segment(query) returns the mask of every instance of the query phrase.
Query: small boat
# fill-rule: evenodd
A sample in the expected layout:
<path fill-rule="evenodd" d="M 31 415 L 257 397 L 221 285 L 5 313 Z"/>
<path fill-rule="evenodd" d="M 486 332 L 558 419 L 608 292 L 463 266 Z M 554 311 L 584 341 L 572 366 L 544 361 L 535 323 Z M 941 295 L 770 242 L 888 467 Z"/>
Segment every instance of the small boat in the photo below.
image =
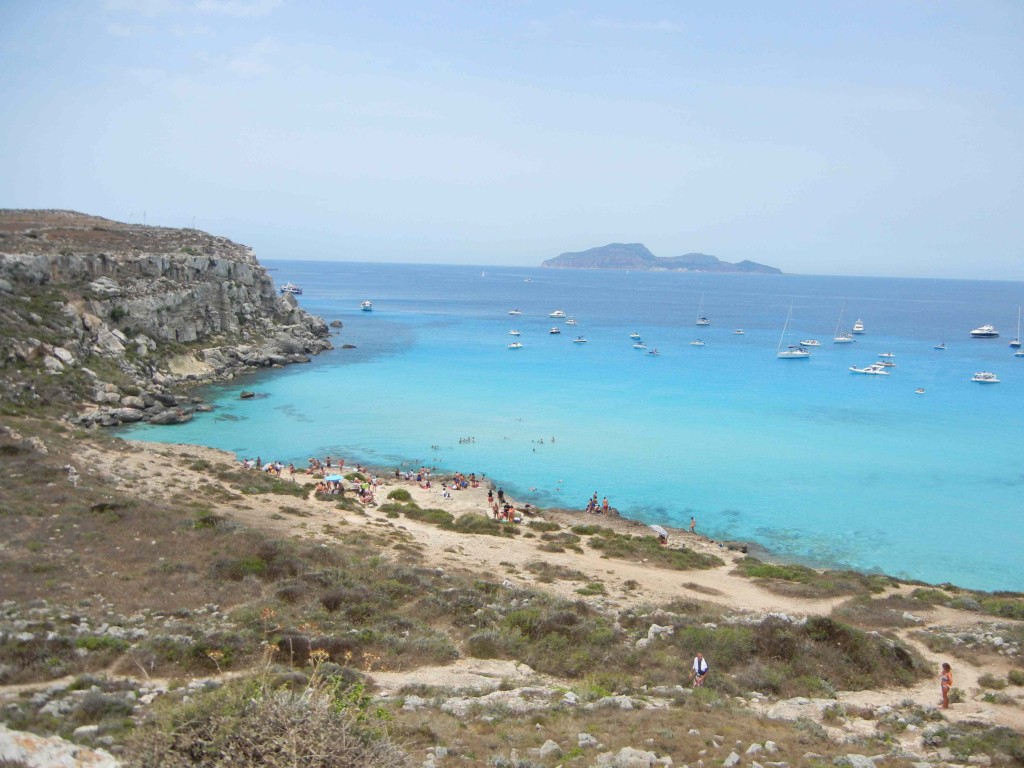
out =
<path fill-rule="evenodd" d="M 514 329 L 509 331 L 509 335 L 516 336 L 518 336 L 517 337 L 521 335 L 521 331 L 517 330 Z"/>
<path fill-rule="evenodd" d="M 566 320 L 566 324 L 572 326 L 578 325 L 578 320 L 577 322 L 574 318 L 570 317 L 570 318 Z"/>
<path fill-rule="evenodd" d="M 573 343 L 587 343 L 587 339 L 585 337 L 581 336 L 577 336 L 573 341 Z"/>
<path fill-rule="evenodd" d="M 742 329 L 737 329 L 733 331 L 734 336 L 735 335 L 744 335 L 744 330 Z"/>
<path fill-rule="evenodd" d="M 890 352 L 884 352 L 877 355 L 881 358 L 887 359 L 891 359 L 895 357 L 894 353 Z"/>
<path fill-rule="evenodd" d="M 558 319 L 565 318 L 566 316 L 565 312 L 561 310 L 556 310 L 549 314 L 549 317 Z"/>
<path fill-rule="evenodd" d="M 820 342 L 814 339 L 807 339 L 799 341 L 799 345 L 803 347 L 816 347 L 820 346 Z"/>
<path fill-rule="evenodd" d="M 644 342 L 640 341 L 638 342 L 633 344 L 633 348 L 636 349 L 647 349 L 647 345 Z"/>
<path fill-rule="evenodd" d="M 705 344 L 702 340 L 698 339 L 697 339 L 689 343 L 692 346 L 705 346 Z"/>
<path fill-rule="evenodd" d="M 513 309 L 508 312 L 509 315 L 514 316 L 519 316 L 523 314 L 521 310 L 517 309 Z"/>
<path fill-rule="evenodd" d="M 523 348 L 523 343 L 517 341 L 512 343 L 508 344 L 508 349 L 513 349 L 511 350 L 519 349 Z"/>
<path fill-rule="evenodd" d="M 896 367 L 896 364 L 890 360 L 881 360 L 876 364 L 886 368 Z"/>
<path fill-rule="evenodd" d="M 1017 334 L 1014 340 L 1009 343 L 1010 348 L 1021 348 L 1021 341 L 1020 339 L 1021 335 L 1020 331 L 1021 327 L 1021 305 L 1018 308 L 1018 315 Z"/>
<path fill-rule="evenodd" d="M 702 311 L 703 301 L 704 295 L 702 294 L 699 305 L 698 310 L 697 316 L 695 324 L 698 326 L 706 326 L 710 325 L 709 319 L 702 315 Z"/>
<path fill-rule="evenodd" d="M 878 363 L 876 363 L 860 368 L 854 366 L 850 366 L 849 369 L 851 373 L 870 375 L 889 375 L 889 371 L 885 370 L 884 366 Z"/>
<path fill-rule="evenodd" d="M 279 290 L 280 294 L 285 294 L 302 295 L 304 290 L 301 287 L 290 282 L 288 282 L 282 286 Z"/>
<path fill-rule="evenodd" d="M 998 331 L 990 324 L 986 324 L 975 329 L 970 332 L 971 337 L 976 338 L 995 338 L 999 336 Z"/>
<path fill-rule="evenodd" d="M 373 306 L 371 301 L 367 300 L 362 302 L 360 306 L 362 311 L 369 312 L 373 310 Z"/>
<path fill-rule="evenodd" d="M 934 345 L 933 349 L 938 350 L 945 350 L 946 346 L 944 342 L 943 342 L 936 345 Z"/>
<path fill-rule="evenodd" d="M 783 329 L 777 349 L 777 358 L 782 359 L 808 359 L 811 353 L 806 349 L 797 345 L 790 345 L 786 350 L 782 349 L 782 345 L 792 316 L 792 303 Z"/>
<path fill-rule="evenodd" d="M 648 355 L 654 356 L 658 356 L 661 354 L 660 353 L 657 348 L 648 351 Z"/>
<path fill-rule="evenodd" d="M 641 337 L 640 333 L 634 332 L 629 335 L 629 338 L 636 340 L 639 340 Z"/>
<path fill-rule="evenodd" d="M 999 383 L 1000 380 L 995 373 L 985 371 L 981 371 L 975 373 L 971 380 L 971 381 L 979 383 Z"/>
<path fill-rule="evenodd" d="M 915 394 L 925 394 L 925 389 L 923 388 L 919 388 L 915 389 Z"/>
<path fill-rule="evenodd" d="M 853 325 L 851 330 L 853 334 L 858 335 L 865 333 L 865 327 L 862 320 L 858 319 Z"/>
<path fill-rule="evenodd" d="M 839 344 L 853 343 L 855 340 L 851 334 L 840 334 L 839 330 L 845 311 L 846 301 L 844 300 L 834 333 L 833 342 Z"/>
<path fill-rule="evenodd" d="M 554 327 L 553 327 L 549 330 L 549 334 L 555 335 L 561 333 L 561 330 L 556 326 Z"/>
<path fill-rule="evenodd" d="M 1024 349 L 1018 349 L 1014 354 L 1015 357 L 1024 357 Z"/>

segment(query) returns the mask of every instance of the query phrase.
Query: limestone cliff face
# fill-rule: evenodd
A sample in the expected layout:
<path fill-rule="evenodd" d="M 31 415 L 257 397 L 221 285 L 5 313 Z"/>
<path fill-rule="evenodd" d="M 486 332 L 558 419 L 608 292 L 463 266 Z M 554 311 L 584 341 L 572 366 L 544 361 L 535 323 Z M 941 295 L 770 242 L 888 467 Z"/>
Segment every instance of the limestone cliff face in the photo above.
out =
<path fill-rule="evenodd" d="M 126 420 L 111 414 L 111 382 L 92 369 L 98 360 L 110 363 L 137 388 L 159 392 L 184 383 L 229 378 L 243 371 L 309 360 L 308 356 L 331 348 L 326 322 L 303 311 L 292 295 L 278 296 L 272 280 L 249 247 L 199 231 L 132 225 L 66 211 L 28 211 L 0 210 L 0 323 L 0 369 L 24 370 L 35 363 L 52 376 L 79 369 L 96 377 L 93 400 L 107 408 L 95 420 L 102 424 Z"/>

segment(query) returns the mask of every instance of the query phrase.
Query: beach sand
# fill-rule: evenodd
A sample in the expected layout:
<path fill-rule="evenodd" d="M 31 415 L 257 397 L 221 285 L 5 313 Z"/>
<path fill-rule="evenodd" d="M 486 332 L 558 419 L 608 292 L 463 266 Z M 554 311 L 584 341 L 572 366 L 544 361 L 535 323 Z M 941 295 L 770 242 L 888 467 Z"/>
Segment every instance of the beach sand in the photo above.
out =
<path fill-rule="evenodd" d="M 607 594 L 587 598 L 607 608 L 623 608 L 644 604 L 655 606 L 681 597 L 716 604 L 735 614 L 756 616 L 781 612 L 793 617 L 828 614 L 850 596 L 808 599 L 777 594 L 734 572 L 734 564 L 745 555 L 697 534 L 669 528 L 669 544 L 718 555 L 725 564 L 708 570 L 673 571 L 644 563 L 605 558 L 597 551 L 585 546 L 583 553 L 538 551 L 536 538 L 483 536 L 462 534 L 403 517 L 391 519 L 371 506 L 363 512 L 340 512 L 334 503 L 315 500 L 311 495 L 306 499 L 289 499 L 289 504 L 300 505 L 308 516 L 297 521 L 276 514 L 281 498 L 267 495 L 247 497 L 246 509 L 227 507 L 217 513 L 273 535 L 331 540 L 323 526 L 335 527 L 341 517 L 347 525 L 399 530 L 415 542 L 428 566 L 500 577 L 514 585 L 536 588 L 577 601 L 579 583 L 564 579 L 542 584 L 525 567 L 538 559 L 585 573 L 590 580 L 603 582 Z M 131 451 L 114 452 L 92 443 L 83 443 L 82 462 L 111 477 L 113 483 L 130 483 L 137 493 L 165 494 L 164 480 L 151 471 L 154 466 L 174 463 L 176 481 L 198 488 L 210 475 L 187 468 L 197 457 L 213 463 L 238 463 L 234 455 L 200 446 L 134 442 Z M 935 667 L 935 679 L 927 679 L 914 687 L 838 693 L 840 703 L 875 708 L 911 700 L 926 708 L 938 703 L 938 668 L 948 657 L 934 653 L 913 636 L 915 631 L 933 627 L 969 629 L 981 633 L 997 625 L 1014 623 L 1004 619 L 939 606 L 923 614 L 922 623 L 894 631 Z M 968 700 L 947 711 L 950 720 L 967 720 L 1024 729 L 1024 713 L 1019 706 L 979 702 L 978 678 L 987 673 L 1005 678 L 1013 664 L 1008 658 L 979 657 L 974 664 L 953 658 L 957 686 L 968 692 Z M 456 516 L 470 512 L 488 515 L 487 485 L 451 492 L 451 499 L 442 498 L 441 479 L 435 475 L 432 489 L 421 488 L 415 481 L 395 480 L 393 473 L 380 475 L 385 485 L 377 490 L 377 501 L 383 504 L 389 491 L 403 487 L 422 508 L 441 508 Z M 525 673 L 515 663 L 463 659 L 448 667 L 379 674 L 377 682 L 385 687 L 419 683 L 461 685 L 469 678 L 496 679 L 491 667 L 498 663 L 502 675 L 512 679 Z M 581 524 L 599 525 L 632 535 L 654 534 L 645 524 L 616 516 L 563 510 L 539 510 L 531 519 L 554 521 L 566 528 Z M 886 592 L 909 594 L 915 586 L 900 584 Z M 296 481 L 311 482 L 312 477 L 296 474 Z M 809 714 L 796 708 L 793 718 Z"/>

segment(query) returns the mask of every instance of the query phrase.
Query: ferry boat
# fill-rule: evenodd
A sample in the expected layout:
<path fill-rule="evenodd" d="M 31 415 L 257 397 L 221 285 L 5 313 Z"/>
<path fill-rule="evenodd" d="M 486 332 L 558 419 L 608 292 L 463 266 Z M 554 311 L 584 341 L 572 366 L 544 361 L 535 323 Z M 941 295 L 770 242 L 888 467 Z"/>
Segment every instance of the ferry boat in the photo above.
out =
<path fill-rule="evenodd" d="M 360 306 L 362 311 L 369 312 L 373 310 L 373 306 L 371 301 L 367 300 L 362 302 Z"/>
<path fill-rule="evenodd" d="M 995 338 L 999 336 L 998 332 L 992 324 L 987 324 L 974 329 L 970 333 L 971 337 L 976 338 Z"/>
<path fill-rule="evenodd" d="M 979 383 L 999 383 L 1000 380 L 995 373 L 986 371 L 981 371 L 975 373 L 971 380 L 971 381 Z"/>
<path fill-rule="evenodd" d="M 556 310 L 548 315 L 549 317 L 558 319 L 565 318 L 566 316 L 565 312 L 561 310 Z"/>
<path fill-rule="evenodd" d="M 299 286 L 290 282 L 289 282 L 280 287 L 279 291 L 282 295 L 287 294 L 302 295 L 303 289 Z"/>

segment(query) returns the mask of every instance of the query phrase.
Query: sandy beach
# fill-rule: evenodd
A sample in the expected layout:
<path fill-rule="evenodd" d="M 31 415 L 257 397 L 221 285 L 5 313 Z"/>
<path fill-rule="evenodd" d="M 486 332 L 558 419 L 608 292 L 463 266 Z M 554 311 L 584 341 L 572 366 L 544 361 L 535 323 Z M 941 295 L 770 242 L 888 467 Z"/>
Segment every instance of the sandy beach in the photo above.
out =
<path fill-rule="evenodd" d="M 373 505 L 357 512 L 341 512 L 331 501 L 317 500 L 311 491 L 307 498 L 289 501 L 302 507 L 301 522 L 275 514 L 280 500 L 259 496 L 248 497 L 245 509 L 229 508 L 222 513 L 240 523 L 279 536 L 332 540 L 325 527 L 337 531 L 337 524 L 396 532 L 419 549 L 427 565 L 453 571 L 504 576 L 506 582 L 546 590 L 571 599 L 581 599 L 573 582 L 562 580 L 543 584 L 525 566 L 538 560 L 579 571 L 604 584 L 606 594 L 586 598 L 607 607 L 654 606 L 682 597 L 719 605 L 738 617 L 782 613 L 791 617 L 827 615 L 849 596 L 807 599 L 779 594 L 735 572 L 735 563 L 745 555 L 699 535 L 686 532 L 670 528 L 669 545 L 717 555 L 725 564 L 706 570 L 672 571 L 646 563 L 609 559 L 589 547 L 579 552 L 540 552 L 531 536 L 499 537 L 466 535 L 403 517 L 390 518 Z M 239 463 L 233 455 L 204 447 L 133 442 L 131 451 L 112 453 L 85 443 L 81 459 L 118 483 L 129 483 L 139 494 L 163 493 L 165 481 L 150 471 L 157 464 L 172 464 L 183 468 L 175 473 L 176 481 L 197 488 L 209 480 L 205 473 L 184 468 L 197 457 L 213 463 Z M 894 632 L 936 667 L 935 679 L 928 678 L 915 687 L 838 693 L 836 698 L 844 704 L 875 707 L 912 700 L 923 707 L 934 707 L 938 699 L 938 666 L 948 658 L 930 651 L 914 634 L 932 627 L 953 628 L 982 633 L 1009 622 L 979 613 L 934 606 L 922 611 L 911 626 Z M 970 662 L 954 658 L 958 686 L 967 692 L 967 700 L 947 711 L 950 719 L 975 721 L 1024 729 L 1024 711 L 1019 706 L 980 701 L 978 678 L 987 674 L 1005 677 L 1015 666 L 1012 659 L 984 654 Z M 394 488 L 405 489 L 420 507 L 442 509 L 456 516 L 471 512 L 489 515 L 486 484 L 449 493 L 451 498 L 443 498 L 441 477 L 434 476 L 431 489 L 414 482 L 391 476 L 382 475 L 376 498 L 380 504 Z M 443 681 L 455 685 L 496 664 L 464 657 L 452 666 L 381 673 L 377 682 L 383 687 Z M 628 535 L 653 535 L 646 525 L 617 516 L 560 510 L 539 510 L 529 519 L 553 522 L 567 528 L 579 524 L 600 525 Z M 886 594 L 909 594 L 914 587 L 899 583 Z M 296 482 L 311 482 L 313 478 L 297 473 Z M 515 665 L 505 665 L 502 675 L 514 674 Z M 1023 692 L 1012 686 L 1006 692 L 1019 696 Z M 792 717 L 807 715 L 796 706 Z"/>

